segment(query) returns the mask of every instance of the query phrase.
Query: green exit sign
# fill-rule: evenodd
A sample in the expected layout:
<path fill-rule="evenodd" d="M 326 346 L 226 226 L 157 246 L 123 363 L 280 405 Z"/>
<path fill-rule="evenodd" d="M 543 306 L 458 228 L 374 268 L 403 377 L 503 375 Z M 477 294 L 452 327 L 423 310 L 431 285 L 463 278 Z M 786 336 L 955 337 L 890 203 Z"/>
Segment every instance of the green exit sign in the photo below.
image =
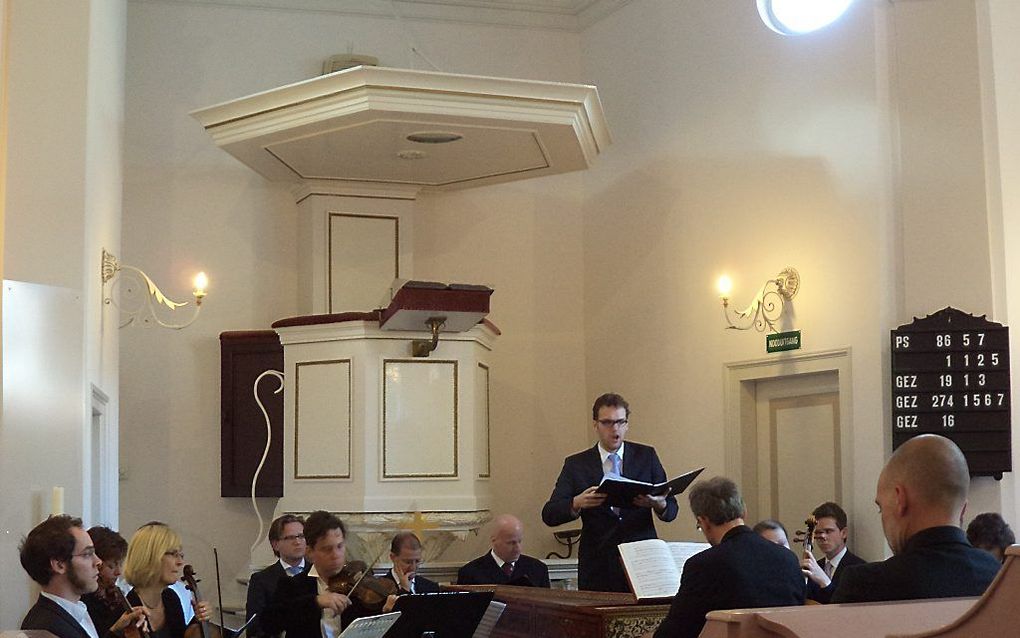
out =
<path fill-rule="evenodd" d="M 767 352 L 770 353 L 800 349 L 801 347 L 801 330 L 772 334 L 766 336 L 766 344 Z"/>

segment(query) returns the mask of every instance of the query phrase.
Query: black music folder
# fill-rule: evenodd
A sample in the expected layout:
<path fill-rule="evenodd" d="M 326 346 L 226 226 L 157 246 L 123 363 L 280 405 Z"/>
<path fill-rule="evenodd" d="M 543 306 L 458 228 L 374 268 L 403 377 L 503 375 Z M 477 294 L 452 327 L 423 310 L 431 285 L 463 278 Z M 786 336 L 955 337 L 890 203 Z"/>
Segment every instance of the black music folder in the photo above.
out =
<path fill-rule="evenodd" d="M 383 638 L 421 638 L 424 632 L 433 632 L 436 638 L 472 638 L 493 597 L 493 592 L 445 592 L 407 595 L 398 597 L 394 610 L 401 612 L 400 616 Z"/>
<path fill-rule="evenodd" d="M 605 504 L 612 507 L 625 508 L 633 508 L 632 500 L 639 495 L 644 494 L 656 496 L 665 495 L 674 495 L 683 492 L 705 468 L 704 467 L 688 472 L 666 482 L 655 484 L 634 480 L 609 474 L 604 477 L 596 492 L 608 494 Z"/>

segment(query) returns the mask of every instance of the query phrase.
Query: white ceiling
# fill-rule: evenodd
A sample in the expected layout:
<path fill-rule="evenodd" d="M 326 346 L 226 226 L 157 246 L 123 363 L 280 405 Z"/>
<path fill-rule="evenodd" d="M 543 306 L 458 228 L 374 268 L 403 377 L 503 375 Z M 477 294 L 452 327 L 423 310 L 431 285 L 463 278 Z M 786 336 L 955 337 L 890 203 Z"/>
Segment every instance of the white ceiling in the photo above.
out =
<path fill-rule="evenodd" d="M 272 9 L 393 17 L 395 13 L 401 18 L 502 25 L 579 31 L 609 15 L 633 0 L 131 0 L 135 2 L 155 2 L 253 7 Z"/>

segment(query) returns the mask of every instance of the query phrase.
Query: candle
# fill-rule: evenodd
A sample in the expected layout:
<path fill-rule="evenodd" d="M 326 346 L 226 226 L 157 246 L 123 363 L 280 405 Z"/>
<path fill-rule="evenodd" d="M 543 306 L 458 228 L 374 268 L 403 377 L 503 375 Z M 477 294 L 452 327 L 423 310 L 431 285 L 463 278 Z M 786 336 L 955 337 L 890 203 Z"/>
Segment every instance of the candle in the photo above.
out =
<path fill-rule="evenodd" d="M 64 513 L 64 488 L 60 486 L 56 486 L 52 488 L 51 503 L 51 514 L 55 516 Z"/>

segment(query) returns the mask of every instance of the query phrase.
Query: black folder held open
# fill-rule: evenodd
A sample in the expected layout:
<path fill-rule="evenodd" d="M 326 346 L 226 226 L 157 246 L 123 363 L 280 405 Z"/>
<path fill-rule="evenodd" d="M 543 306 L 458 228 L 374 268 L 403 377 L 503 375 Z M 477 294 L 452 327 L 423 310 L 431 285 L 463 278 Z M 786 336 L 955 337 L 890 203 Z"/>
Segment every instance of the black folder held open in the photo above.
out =
<path fill-rule="evenodd" d="M 621 508 L 633 508 L 632 500 L 639 495 L 644 494 L 656 496 L 682 493 L 705 468 L 703 467 L 698 469 L 688 472 L 666 482 L 655 484 L 634 480 L 610 474 L 605 476 L 599 486 L 597 492 L 607 494 L 606 505 Z"/>

